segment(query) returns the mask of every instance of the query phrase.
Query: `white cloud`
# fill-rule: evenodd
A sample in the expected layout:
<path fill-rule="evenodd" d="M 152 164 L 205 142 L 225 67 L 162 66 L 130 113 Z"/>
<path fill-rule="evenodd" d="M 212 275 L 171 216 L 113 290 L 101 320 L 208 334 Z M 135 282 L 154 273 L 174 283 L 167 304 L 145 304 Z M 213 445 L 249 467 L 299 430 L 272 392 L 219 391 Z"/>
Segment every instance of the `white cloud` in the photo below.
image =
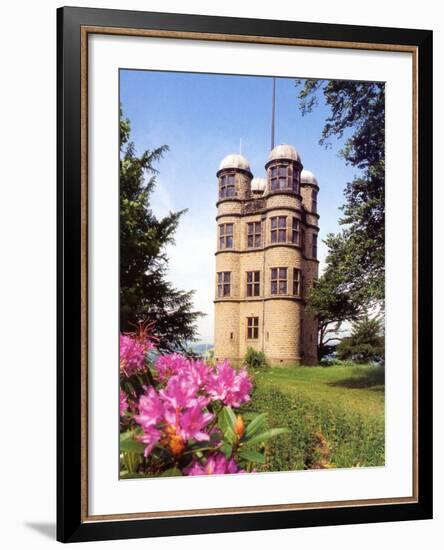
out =
<path fill-rule="evenodd" d="M 160 218 L 167 216 L 169 212 L 174 211 L 174 207 L 173 200 L 165 185 L 163 184 L 162 179 L 156 178 L 156 182 L 155 189 L 150 198 L 150 204 L 153 211 L 156 216 Z"/>
<path fill-rule="evenodd" d="M 206 227 L 195 223 L 186 214 L 180 223 L 176 233 L 175 244 L 168 246 L 169 267 L 168 277 L 175 287 L 184 290 L 194 290 L 194 308 L 206 314 L 198 322 L 198 339 L 203 342 L 213 342 L 214 326 L 214 287 L 215 259 L 214 255 L 215 247 L 215 229 L 213 225 Z"/>

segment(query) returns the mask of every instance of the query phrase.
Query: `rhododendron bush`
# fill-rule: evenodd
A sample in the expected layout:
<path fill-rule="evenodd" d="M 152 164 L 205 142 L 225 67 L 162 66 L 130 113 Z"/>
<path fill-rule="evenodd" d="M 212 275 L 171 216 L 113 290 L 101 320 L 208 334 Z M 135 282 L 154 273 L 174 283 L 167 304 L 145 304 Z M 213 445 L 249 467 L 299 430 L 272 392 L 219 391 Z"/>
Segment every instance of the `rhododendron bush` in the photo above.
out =
<path fill-rule="evenodd" d="M 150 356 L 156 345 L 148 336 L 146 328 L 142 328 L 138 333 L 120 335 L 120 409 L 121 423 L 120 446 L 122 477 L 152 476 L 230 474 L 254 471 L 254 463 L 265 463 L 264 442 L 286 430 L 278 428 L 266 430 L 266 414 L 248 415 L 248 422 L 241 406 L 249 402 L 252 389 L 252 381 L 245 367 L 237 370 L 226 361 L 211 365 L 202 360 L 192 359 L 179 354 L 157 355 L 153 360 Z"/>

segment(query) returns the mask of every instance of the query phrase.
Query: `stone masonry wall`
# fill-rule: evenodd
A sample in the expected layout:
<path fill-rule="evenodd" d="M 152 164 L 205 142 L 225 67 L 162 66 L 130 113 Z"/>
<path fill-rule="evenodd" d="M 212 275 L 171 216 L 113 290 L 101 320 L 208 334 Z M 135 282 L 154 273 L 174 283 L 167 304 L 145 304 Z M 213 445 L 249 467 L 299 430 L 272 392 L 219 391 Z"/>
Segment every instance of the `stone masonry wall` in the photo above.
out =
<path fill-rule="evenodd" d="M 237 198 L 245 200 L 223 200 L 218 203 L 217 224 L 233 223 L 233 249 L 229 251 L 219 251 L 219 228 L 217 234 L 216 272 L 231 272 L 231 292 L 229 297 L 217 298 L 217 279 L 215 283 L 215 357 L 219 360 L 228 359 L 235 364 L 241 363 L 249 346 L 259 351 L 263 350 L 272 364 L 317 364 L 317 321 L 306 309 L 304 300 L 318 275 L 318 262 L 311 259 L 313 234 L 317 234 L 318 216 L 310 212 L 311 206 L 311 187 L 301 186 L 301 197 L 296 195 L 275 193 L 267 195 L 257 205 L 243 202 L 251 197 L 248 187 L 250 177 L 242 173 L 236 175 Z M 276 267 L 287 267 L 287 295 L 271 295 L 271 269 Z M 271 220 L 272 216 L 287 216 L 287 243 L 271 243 Z M 247 223 L 261 221 L 262 242 L 260 248 L 248 248 L 247 233 Z M 305 215 L 305 250 L 291 242 L 293 217 L 298 218 L 302 226 Z M 260 271 L 260 296 L 247 297 L 247 271 Z M 293 268 L 301 269 L 304 281 L 302 299 L 293 295 Z M 257 339 L 247 339 L 247 317 L 259 317 L 259 334 Z"/>

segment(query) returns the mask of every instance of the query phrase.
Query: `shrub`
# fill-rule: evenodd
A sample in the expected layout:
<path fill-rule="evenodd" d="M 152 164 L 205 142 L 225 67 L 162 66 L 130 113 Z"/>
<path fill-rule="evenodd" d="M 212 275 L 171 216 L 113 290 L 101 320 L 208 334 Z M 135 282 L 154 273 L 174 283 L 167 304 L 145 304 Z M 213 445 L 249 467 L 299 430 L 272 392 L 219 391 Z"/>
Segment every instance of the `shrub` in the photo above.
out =
<path fill-rule="evenodd" d="M 251 369 L 255 370 L 267 368 L 269 366 L 264 352 L 255 350 L 251 347 L 248 347 L 245 356 L 244 361 L 247 366 Z"/>
<path fill-rule="evenodd" d="M 384 335 L 381 321 L 376 317 L 372 319 L 367 316 L 354 324 L 352 330 L 352 334 L 341 341 L 337 347 L 337 356 L 342 360 L 351 359 L 357 363 L 383 362 L 384 358 Z"/>
<path fill-rule="evenodd" d="M 120 414 L 121 418 L 120 433 L 121 477 L 127 477 L 229 474 L 253 471 L 253 464 L 264 463 L 264 454 L 257 448 L 272 438 L 287 431 L 281 428 L 267 429 L 267 414 L 259 414 L 246 420 L 240 413 L 240 407 L 248 403 L 252 389 L 252 380 L 245 367 L 239 370 L 232 368 L 227 361 L 214 365 L 179 354 L 159 355 L 153 364 L 147 356 L 153 345 L 145 331 L 137 335 L 131 334 L 122 335 L 120 351 Z"/>

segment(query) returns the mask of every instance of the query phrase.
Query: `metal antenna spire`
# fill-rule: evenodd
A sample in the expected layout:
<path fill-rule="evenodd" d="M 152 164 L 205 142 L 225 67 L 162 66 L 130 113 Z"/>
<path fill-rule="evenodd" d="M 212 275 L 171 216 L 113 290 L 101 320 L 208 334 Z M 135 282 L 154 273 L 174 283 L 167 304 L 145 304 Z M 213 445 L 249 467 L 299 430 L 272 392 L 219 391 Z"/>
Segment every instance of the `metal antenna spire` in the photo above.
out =
<path fill-rule="evenodd" d="M 271 150 L 274 149 L 275 141 L 275 106 L 276 84 L 276 79 L 277 78 L 273 77 L 273 81 L 272 100 L 272 108 L 271 139 Z"/>
<path fill-rule="evenodd" d="M 239 147 L 239 154 L 242 155 L 242 138 L 240 138 Z"/>

